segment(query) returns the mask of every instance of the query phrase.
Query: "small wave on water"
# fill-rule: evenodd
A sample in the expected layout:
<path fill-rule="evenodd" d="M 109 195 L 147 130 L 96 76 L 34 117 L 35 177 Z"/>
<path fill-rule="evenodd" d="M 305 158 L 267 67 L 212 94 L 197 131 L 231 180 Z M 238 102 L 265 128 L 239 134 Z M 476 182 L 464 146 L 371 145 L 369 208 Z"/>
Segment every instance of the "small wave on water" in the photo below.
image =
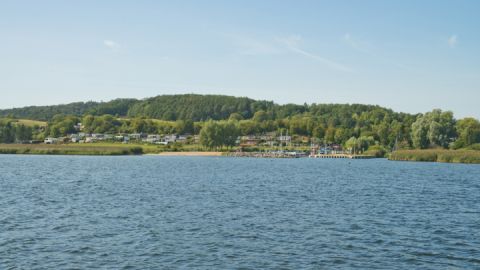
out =
<path fill-rule="evenodd" d="M 25 156 L 0 156 L 0 269 L 291 269 L 480 269 L 480 187 L 478 178 L 480 166 L 472 165 L 391 162 L 384 160 L 329 160 L 307 159 L 284 160 L 195 157 L 169 157 L 147 156 L 121 157 Z"/>

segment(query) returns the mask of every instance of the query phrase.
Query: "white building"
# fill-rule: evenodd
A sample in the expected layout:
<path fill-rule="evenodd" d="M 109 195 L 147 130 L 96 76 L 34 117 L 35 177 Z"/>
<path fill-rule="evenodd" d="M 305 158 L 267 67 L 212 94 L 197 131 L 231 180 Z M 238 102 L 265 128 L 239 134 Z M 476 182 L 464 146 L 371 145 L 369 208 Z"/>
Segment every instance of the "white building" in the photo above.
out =
<path fill-rule="evenodd" d="M 93 137 L 86 137 L 85 139 L 85 143 L 92 143 L 96 141 L 97 141 L 97 139 Z"/>
<path fill-rule="evenodd" d="M 74 143 L 76 143 L 80 142 L 81 138 L 78 134 L 71 134 L 70 137 L 70 141 Z"/>
<path fill-rule="evenodd" d="M 146 139 L 143 140 L 144 142 L 153 143 L 159 142 L 161 140 L 161 136 L 156 134 L 152 134 L 148 135 Z"/>
<path fill-rule="evenodd" d="M 58 139 L 57 138 L 53 138 L 49 137 L 50 138 L 46 138 L 44 141 L 45 144 L 54 144 L 58 142 Z"/>
<path fill-rule="evenodd" d="M 131 140 L 140 140 L 142 136 L 142 134 L 138 133 L 132 133 L 134 134 L 130 134 L 128 135 Z"/>
<path fill-rule="evenodd" d="M 181 142 L 183 143 L 187 141 L 188 137 L 188 135 L 179 135 L 176 140 L 176 141 Z"/>
<path fill-rule="evenodd" d="M 177 138 L 177 135 L 175 134 L 171 134 L 169 135 L 165 135 L 163 139 L 166 143 L 172 143 L 176 142 Z"/>

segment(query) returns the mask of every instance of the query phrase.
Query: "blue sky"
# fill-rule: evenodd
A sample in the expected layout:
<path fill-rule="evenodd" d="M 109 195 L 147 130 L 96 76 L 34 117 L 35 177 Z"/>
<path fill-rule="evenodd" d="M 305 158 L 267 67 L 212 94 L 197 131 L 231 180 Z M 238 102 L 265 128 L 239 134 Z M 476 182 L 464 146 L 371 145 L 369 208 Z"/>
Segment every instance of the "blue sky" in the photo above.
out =
<path fill-rule="evenodd" d="M 142 98 L 163 94 L 185 93 L 222 94 L 272 100 L 281 103 L 359 103 L 376 104 L 405 112 L 424 112 L 436 108 L 454 111 L 457 117 L 473 116 L 480 119 L 480 1 L 241 1 L 15 1 L 0 1 L 0 108 L 54 104 L 88 100 L 105 101 L 120 97 Z"/>

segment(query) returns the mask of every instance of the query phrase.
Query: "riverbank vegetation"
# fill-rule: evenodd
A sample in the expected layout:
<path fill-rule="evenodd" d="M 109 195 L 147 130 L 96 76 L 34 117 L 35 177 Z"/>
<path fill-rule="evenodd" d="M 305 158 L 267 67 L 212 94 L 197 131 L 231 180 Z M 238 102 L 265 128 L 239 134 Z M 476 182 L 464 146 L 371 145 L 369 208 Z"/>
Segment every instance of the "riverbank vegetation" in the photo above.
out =
<path fill-rule="evenodd" d="M 389 157 L 390 160 L 401 161 L 415 161 L 438 162 L 457 163 L 461 163 L 480 164 L 480 151 L 470 150 L 457 150 L 435 149 L 429 149 L 425 150 L 404 150 L 396 151 L 390 154 Z"/>
<path fill-rule="evenodd" d="M 0 154 L 36 154 L 59 155 L 138 155 L 144 153 L 144 149 L 139 146 L 123 146 L 118 144 L 114 145 L 90 144 L 61 144 L 56 145 L 36 144 L 0 144 Z"/>

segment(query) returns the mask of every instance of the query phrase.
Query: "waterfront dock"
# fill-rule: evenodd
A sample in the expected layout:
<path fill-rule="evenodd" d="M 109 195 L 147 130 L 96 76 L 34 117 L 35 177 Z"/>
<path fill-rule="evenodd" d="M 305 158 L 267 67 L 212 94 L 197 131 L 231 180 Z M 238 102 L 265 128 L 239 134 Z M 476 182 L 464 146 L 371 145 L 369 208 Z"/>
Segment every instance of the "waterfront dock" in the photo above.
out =
<path fill-rule="evenodd" d="M 344 159 L 370 159 L 375 158 L 375 156 L 367 155 L 362 155 L 344 154 L 316 154 L 308 156 L 311 158 L 324 158 L 339 159 L 337 158 Z"/>
<path fill-rule="evenodd" d="M 303 152 L 299 152 L 291 151 L 293 152 L 281 151 L 272 151 L 268 152 L 236 152 L 228 153 L 225 155 L 232 157 L 244 157 L 265 158 L 295 158 L 308 157 L 306 156 L 308 155 Z"/>

